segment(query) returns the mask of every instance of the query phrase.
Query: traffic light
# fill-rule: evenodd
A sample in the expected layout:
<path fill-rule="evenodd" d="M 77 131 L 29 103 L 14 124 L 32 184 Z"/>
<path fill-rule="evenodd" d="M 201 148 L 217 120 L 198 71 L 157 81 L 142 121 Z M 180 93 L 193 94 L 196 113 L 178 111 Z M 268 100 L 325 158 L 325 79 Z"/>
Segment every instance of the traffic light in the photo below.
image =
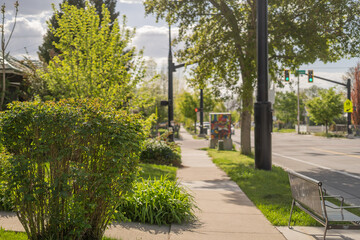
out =
<path fill-rule="evenodd" d="M 314 75 L 313 70 L 308 70 L 308 81 L 309 83 L 313 83 Z"/>
<path fill-rule="evenodd" d="M 198 108 L 195 108 L 195 112 L 198 112 Z"/>
<path fill-rule="evenodd" d="M 290 81 L 290 74 L 289 70 L 284 70 L 285 81 L 288 81 L 286 82 Z"/>

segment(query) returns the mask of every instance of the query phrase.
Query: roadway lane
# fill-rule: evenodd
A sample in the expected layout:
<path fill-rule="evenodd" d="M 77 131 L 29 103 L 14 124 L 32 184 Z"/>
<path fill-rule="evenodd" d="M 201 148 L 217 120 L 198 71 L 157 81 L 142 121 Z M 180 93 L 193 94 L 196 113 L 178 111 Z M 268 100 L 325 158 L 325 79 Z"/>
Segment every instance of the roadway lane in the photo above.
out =
<path fill-rule="evenodd" d="M 286 169 L 291 169 L 298 172 L 323 182 L 325 188 L 330 194 L 343 195 L 347 200 L 350 203 L 360 206 L 360 138 L 352 139 L 326 138 L 309 135 L 300 135 L 293 133 L 272 133 L 272 160 L 273 164 L 280 166 Z M 234 142 L 239 145 L 239 131 L 232 137 Z"/>

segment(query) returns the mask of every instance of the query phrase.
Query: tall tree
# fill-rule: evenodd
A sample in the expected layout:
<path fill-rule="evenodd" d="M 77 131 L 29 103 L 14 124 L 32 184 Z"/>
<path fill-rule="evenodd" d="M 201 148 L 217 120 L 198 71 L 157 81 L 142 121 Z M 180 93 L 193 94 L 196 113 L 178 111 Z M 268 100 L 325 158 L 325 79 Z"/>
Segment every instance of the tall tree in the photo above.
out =
<path fill-rule="evenodd" d="M 43 44 L 39 47 L 39 51 L 38 53 L 39 57 L 43 62 L 48 63 L 53 56 L 60 54 L 59 49 L 55 48 L 54 42 L 58 43 L 60 38 L 55 37 L 51 30 L 49 28 L 46 33 L 43 37 Z M 111 24 L 113 24 L 115 20 L 119 16 L 119 12 L 116 12 L 115 8 L 116 6 L 116 0 L 90 0 L 90 3 L 95 6 L 96 10 L 100 17 L 100 23 L 103 17 L 102 14 L 102 6 L 104 3 L 110 13 Z M 85 0 L 63 0 L 63 3 L 59 4 L 61 10 L 61 5 L 65 3 L 75 6 L 79 8 L 85 8 Z M 47 23 L 55 29 L 58 28 L 58 23 L 54 14 Z"/>
<path fill-rule="evenodd" d="M 122 108 L 137 107 L 139 98 L 135 91 L 141 82 L 144 75 L 142 55 L 137 56 L 135 47 L 130 48 L 130 41 L 135 33 L 125 27 L 125 18 L 121 28 L 116 19 L 111 28 L 110 14 L 106 7 L 103 8 L 103 18 L 101 22 L 95 8 L 86 2 L 86 8 L 77 8 L 66 3 L 61 6 L 61 11 L 55 11 L 55 15 L 56 19 L 59 24 L 58 28 L 50 28 L 55 37 L 59 37 L 59 42 L 55 43 L 55 47 L 60 50 L 60 54 L 54 57 L 45 70 L 39 74 L 46 81 L 48 88 L 53 96 L 57 99 L 73 97 L 76 98 L 89 98 L 94 97 L 102 99 L 108 102 L 114 102 L 117 106 Z"/>
<path fill-rule="evenodd" d="M 328 126 L 333 122 L 335 118 L 340 116 L 343 112 L 343 100 L 342 102 L 343 94 L 338 94 L 334 91 L 334 87 L 327 90 L 325 89 L 319 91 L 319 96 L 307 101 L 306 105 L 308 110 L 310 114 L 310 119 L 314 121 L 317 124 L 325 124 L 326 128 L 326 135 L 328 132 Z"/>
<path fill-rule="evenodd" d="M 297 95 L 293 92 L 277 92 L 276 94 L 275 101 L 274 105 L 275 115 L 277 119 L 283 122 L 287 125 L 293 126 L 295 123 L 297 119 Z M 305 105 L 303 101 L 303 93 L 300 99 L 300 118 L 304 119 Z"/>
<path fill-rule="evenodd" d="M 354 70 L 353 88 L 352 90 L 351 97 L 353 104 L 353 105 L 355 108 L 352 114 L 352 116 L 353 124 L 357 126 L 358 129 L 360 126 L 360 63 L 358 63 Z"/>
<path fill-rule="evenodd" d="M 349 70 L 344 77 L 345 82 L 346 80 L 350 78 L 352 80 L 352 84 L 351 99 L 354 107 L 354 111 L 351 115 L 352 119 L 354 125 L 358 127 L 360 126 L 360 61 L 356 66 L 349 69 Z"/>
<path fill-rule="evenodd" d="M 179 23 L 179 36 L 177 42 L 184 41 L 184 49 L 177 53 L 180 62 L 184 62 L 188 65 L 196 63 L 193 72 L 195 81 L 202 81 L 206 80 L 217 90 L 226 89 L 234 91 L 241 96 L 242 105 L 241 114 L 241 149 L 243 154 L 251 154 L 250 133 L 251 116 L 253 109 L 253 99 L 254 87 L 257 80 L 256 57 L 256 0 L 241 1 L 235 0 L 204 0 L 180 1 L 144 0 L 146 14 L 156 14 L 157 18 L 165 18 L 170 24 Z M 358 22 L 360 9 L 358 0 L 314 0 L 304 1 L 282 0 L 269 1 L 269 70 L 273 80 L 279 71 L 284 65 L 293 69 L 304 63 L 312 63 L 316 60 L 326 61 L 334 61 L 347 54 L 358 52 L 357 44 L 360 25 L 352 23 Z"/>

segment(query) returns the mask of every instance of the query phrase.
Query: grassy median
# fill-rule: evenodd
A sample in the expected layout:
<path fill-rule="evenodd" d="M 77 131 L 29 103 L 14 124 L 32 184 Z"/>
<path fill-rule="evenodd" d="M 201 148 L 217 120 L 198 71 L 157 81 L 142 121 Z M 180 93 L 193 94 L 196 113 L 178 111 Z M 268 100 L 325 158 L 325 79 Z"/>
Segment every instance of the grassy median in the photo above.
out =
<path fill-rule="evenodd" d="M 272 224 L 276 226 L 282 226 L 287 225 L 289 220 L 292 197 L 287 173 L 281 168 L 273 166 L 272 171 L 267 171 L 255 169 L 254 164 L 254 158 L 242 155 L 237 151 L 220 151 L 209 148 L 208 153 L 213 159 L 214 163 L 227 173 L 228 176 L 235 182 L 236 182 L 243 191 Z M 292 218 L 292 225 L 311 226 L 320 226 L 317 222 L 305 213 L 300 210 L 295 208 Z"/>

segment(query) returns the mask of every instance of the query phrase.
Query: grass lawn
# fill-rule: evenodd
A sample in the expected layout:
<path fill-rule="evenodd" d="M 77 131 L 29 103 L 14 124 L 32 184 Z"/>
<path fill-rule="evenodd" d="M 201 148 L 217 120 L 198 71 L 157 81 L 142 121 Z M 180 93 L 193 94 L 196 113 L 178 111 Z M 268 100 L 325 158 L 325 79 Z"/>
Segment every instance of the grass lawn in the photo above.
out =
<path fill-rule="evenodd" d="M 26 233 L 22 232 L 20 232 L 6 231 L 1 228 L 0 229 L 0 240 L 28 240 Z M 104 236 L 102 240 L 118 240 L 120 239 L 109 238 Z"/>
<path fill-rule="evenodd" d="M 230 178 L 239 185 L 239 186 L 250 199 L 274 226 L 284 226 L 288 224 L 292 199 L 288 177 L 286 172 L 281 168 L 273 166 L 272 171 L 259 170 L 254 168 L 254 158 L 242 155 L 237 151 L 219 151 L 212 149 L 208 149 L 208 153 L 213 159 L 214 163 L 227 173 Z M 317 222 L 305 213 L 300 210 L 295 208 L 292 217 L 292 225 L 311 226 L 320 226 Z"/>
<path fill-rule="evenodd" d="M 150 164 L 140 164 L 139 177 L 138 179 L 141 181 L 141 178 L 147 179 L 149 178 L 156 179 L 160 179 L 162 175 L 163 176 L 167 176 L 167 179 L 170 180 L 175 181 L 176 179 L 176 174 L 177 168 L 175 167 L 162 165 Z"/>
<path fill-rule="evenodd" d="M 282 128 L 282 129 L 275 128 L 274 127 L 273 132 L 288 133 L 294 133 L 295 131 L 295 129 L 286 129 Z"/>
<path fill-rule="evenodd" d="M 330 133 L 330 131 L 327 135 L 326 132 L 318 132 L 313 135 L 318 136 L 330 138 L 346 138 L 346 134 L 344 133 Z"/>

